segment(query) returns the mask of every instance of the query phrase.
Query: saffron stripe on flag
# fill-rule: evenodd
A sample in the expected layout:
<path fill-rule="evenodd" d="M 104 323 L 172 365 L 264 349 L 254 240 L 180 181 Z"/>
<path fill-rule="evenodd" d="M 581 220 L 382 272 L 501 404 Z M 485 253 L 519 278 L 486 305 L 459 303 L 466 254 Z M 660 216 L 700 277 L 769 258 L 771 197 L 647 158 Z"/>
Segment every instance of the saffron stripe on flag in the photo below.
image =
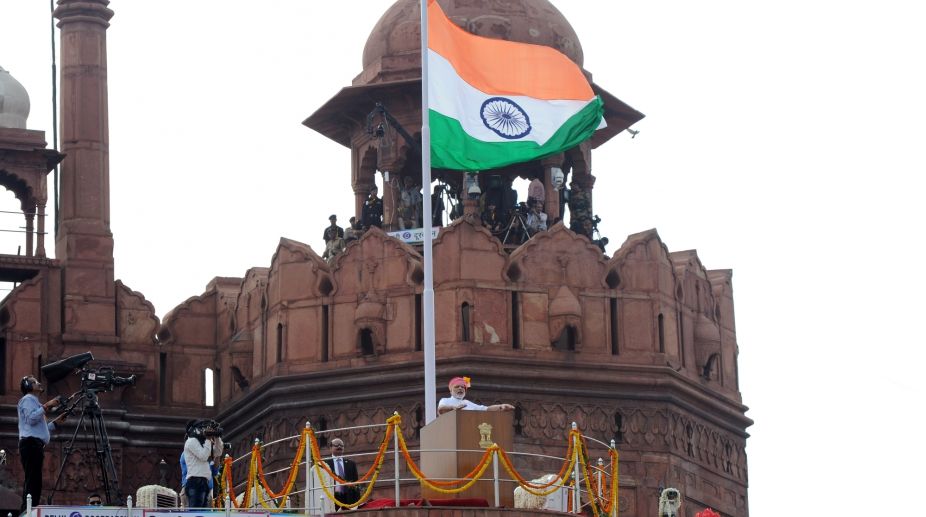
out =
<path fill-rule="evenodd" d="M 563 54 L 549 47 L 482 37 L 470 34 L 452 22 L 434 0 L 429 0 L 428 47 L 449 61 L 462 79 L 477 89 L 491 95 L 523 95 L 546 100 L 591 100 L 595 95 L 580 67 Z"/>

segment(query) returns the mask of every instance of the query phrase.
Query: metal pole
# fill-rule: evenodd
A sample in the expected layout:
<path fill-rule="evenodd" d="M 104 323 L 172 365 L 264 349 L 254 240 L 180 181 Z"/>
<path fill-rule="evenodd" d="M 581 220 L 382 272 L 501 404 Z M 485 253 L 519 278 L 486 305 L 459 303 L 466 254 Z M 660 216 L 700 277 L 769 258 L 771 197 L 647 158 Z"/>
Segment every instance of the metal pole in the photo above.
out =
<path fill-rule="evenodd" d="M 500 483 L 499 479 L 498 450 L 496 449 L 493 453 L 493 465 L 494 487 L 494 503 L 495 507 L 500 507 L 500 486 L 499 488 Z"/>
<path fill-rule="evenodd" d="M 52 69 L 52 107 L 53 149 L 58 150 L 58 128 L 57 83 L 58 78 L 57 67 L 54 9 L 55 11 L 54 0 L 49 0 L 51 15 L 50 19 L 51 25 L 51 47 Z M 59 182 L 60 166 L 57 162 L 54 167 L 53 184 L 53 204 L 55 213 L 54 222 L 54 230 L 57 234 L 59 227 Z"/>
<path fill-rule="evenodd" d="M 127 508 L 127 515 L 128 517 L 132 517 L 133 499 L 131 495 L 129 495 L 126 500 Z"/>
<path fill-rule="evenodd" d="M 250 494 L 250 503 L 248 508 L 256 508 L 259 503 L 258 499 L 258 495 L 259 479 L 255 479 Z M 260 449 L 259 445 L 261 442 L 259 438 L 254 438 L 254 444 L 259 446 L 252 452 L 251 460 L 254 461 L 254 457 L 256 454 L 260 454 Z"/>
<path fill-rule="evenodd" d="M 580 456 L 581 452 L 579 448 L 580 447 L 580 443 L 577 437 L 573 434 L 574 446 L 574 452 L 576 455 L 576 461 L 574 465 L 573 504 L 573 513 L 578 514 L 580 506 Z M 573 421 L 572 426 L 573 431 L 577 429 L 577 424 Z"/>
<path fill-rule="evenodd" d="M 603 494 L 603 488 L 602 484 L 603 478 L 603 469 L 604 463 L 603 459 L 599 457 L 597 463 L 598 467 L 598 471 L 596 476 L 597 480 L 598 494 L 599 500 Z"/>
<path fill-rule="evenodd" d="M 619 463 L 617 455 L 615 453 L 615 462 L 614 475 L 616 479 L 613 480 L 614 488 L 614 492 L 611 496 L 612 502 L 613 502 L 611 510 L 611 517 L 618 517 L 618 498 L 619 476 L 618 477 L 619 469 Z M 610 442 L 610 448 L 616 452 L 616 442 L 613 438 Z"/>
<path fill-rule="evenodd" d="M 27 517 L 31 517 L 32 507 L 32 496 L 31 494 L 27 494 L 26 499 L 26 513 Z"/>
<path fill-rule="evenodd" d="M 430 190 L 431 180 L 431 161 L 429 115 L 428 60 L 428 0 L 420 0 L 421 8 L 421 89 L 422 95 L 421 104 L 422 128 L 421 132 L 422 144 L 422 186 L 424 233 L 423 249 L 424 253 L 423 318 L 423 333 L 425 408 L 425 424 L 429 423 L 436 419 L 436 366 L 433 274 L 431 202 Z"/>
<path fill-rule="evenodd" d="M 402 431 L 399 426 L 395 424 L 394 431 L 394 489 L 395 507 L 400 508 L 400 479 L 399 446 L 399 438 L 398 433 Z M 398 413 L 394 411 L 394 415 L 398 415 Z"/>
<path fill-rule="evenodd" d="M 230 517 L 231 513 L 231 502 L 230 495 L 226 494 L 224 503 L 225 507 L 225 513 L 226 517 Z"/>
<path fill-rule="evenodd" d="M 310 516 L 315 508 L 314 491 L 314 482 L 312 469 L 314 462 L 313 454 L 311 448 L 308 443 L 306 445 L 309 449 L 306 459 L 306 478 L 305 499 L 306 503 L 305 514 Z M 306 421 L 305 426 L 306 429 L 310 429 L 311 425 L 309 421 Z"/>

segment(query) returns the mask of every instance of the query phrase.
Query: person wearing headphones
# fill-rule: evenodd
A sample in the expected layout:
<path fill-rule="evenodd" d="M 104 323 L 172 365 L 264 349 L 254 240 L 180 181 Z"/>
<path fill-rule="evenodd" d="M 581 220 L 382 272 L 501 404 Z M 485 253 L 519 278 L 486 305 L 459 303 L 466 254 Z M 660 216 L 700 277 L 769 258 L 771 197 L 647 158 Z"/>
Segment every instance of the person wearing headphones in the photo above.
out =
<path fill-rule="evenodd" d="M 19 450 L 24 473 L 24 482 L 22 495 L 21 512 L 26 511 L 26 494 L 32 494 L 32 505 L 39 505 L 42 491 L 42 474 L 44 458 L 44 448 L 50 440 L 50 432 L 55 429 L 55 424 L 46 421 L 45 412 L 61 404 L 58 399 L 52 399 L 43 404 L 39 400 L 35 393 L 44 393 L 44 387 L 34 375 L 27 375 L 21 379 L 21 391 L 23 395 L 18 404 Z"/>

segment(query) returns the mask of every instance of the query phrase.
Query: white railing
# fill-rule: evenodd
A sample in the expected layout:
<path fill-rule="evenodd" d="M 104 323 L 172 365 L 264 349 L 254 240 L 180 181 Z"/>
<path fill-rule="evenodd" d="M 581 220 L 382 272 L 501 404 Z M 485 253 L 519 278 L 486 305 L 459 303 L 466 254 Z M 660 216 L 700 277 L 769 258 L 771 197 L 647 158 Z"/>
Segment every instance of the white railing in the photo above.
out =
<path fill-rule="evenodd" d="M 303 495 L 306 505 L 300 509 L 307 515 L 322 515 L 326 508 L 332 508 L 334 503 L 327 498 L 310 462 L 304 460 L 298 464 L 300 468 L 305 468 L 305 489 L 292 491 L 289 495 Z M 373 490 L 392 485 L 395 506 L 400 505 L 402 484 L 413 484 L 417 487 L 418 477 L 401 477 L 399 435 L 399 427 L 393 437 L 392 452 L 393 458 L 393 477 L 379 477 Z M 583 499 L 587 501 L 591 497 L 588 486 L 582 483 L 583 478 L 578 460 L 573 469 L 561 482 L 564 488 L 571 491 L 572 506 L 568 510 L 574 513 L 580 513 Z M 599 456 L 595 462 L 589 453 L 589 469 L 594 477 L 597 490 L 596 496 L 600 499 L 605 494 L 604 486 L 610 467 L 610 462 Z M 501 476 L 500 461 L 497 452 L 492 457 L 492 481 L 494 488 L 494 506 L 500 506 L 501 485 L 516 487 L 520 485 L 516 479 Z M 386 429 L 390 424 L 386 423 L 313 431 L 316 436 L 347 434 L 360 429 L 379 428 Z M 570 459 L 548 455 L 510 451 L 505 452 L 514 460 L 521 459 L 526 461 L 532 458 L 563 463 Z M 421 453 L 444 452 L 483 453 L 482 449 L 419 449 L 408 449 L 416 463 L 420 463 Z M 593 438 L 585 437 L 586 442 L 598 445 L 604 452 L 604 457 L 609 457 L 607 450 L 616 448 L 613 439 L 609 444 Z M 362 462 L 365 458 L 376 458 L 377 451 L 342 455 L 347 458 Z M 279 439 L 262 445 L 261 450 L 300 437 L 296 435 Z M 285 467 L 264 473 L 266 477 L 287 472 L 291 467 Z M 251 508 L 261 509 L 256 493 L 251 493 Z M 251 451 L 234 460 L 233 464 L 249 459 Z M 427 478 L 432 481 L 451 481 L 457 478 Z M 247 480 L 234 486 L 238 491 L 246 486 Z M 307 443 L 306 458 L 312 456 Z M 574 481 L 573 488 L 566 488 L 569 481 Z M 330 491 L 334 484 L 325 484 Z M 616 515 L 615 508 L 611 508 L 611 515 Z M 254 491 L 261 489 L 255 485 Z"/>
<path fill-rule="evenodd" d="M 253 485 L 248 508 L 235 509 L 235 504 L 226 496 L 223 508 L 211 510 L 225 513 L 227 517 L 246 512 L 248 517 L 268 516 L 282 511 L 303 513 L 307 515 L 322 515 L 333 511 L 334 502 L 330 501 L 313 470 L 312 463 L 304 459 L 295 468 L 305 468 L 305 488 L 291 491 L 284 499 L 288 499 L 295 495 L 302 495 L 306 504 L 302 507 L 288 507 L 285 501 L 274 503 L 269 494 L 263 499 L 258 492 L 263 489 L 258 482 Z M 572 503 L 570 508 L 560 510 L 578 514 L 583 509 L 582 500 L 588 501 L 595 496 L 600 500 L 604 494 L 604 486 L 611 468 L 610 462 L 599 456 L 596 463 L 588 451 L 589 469 L 594 477 L 598 492 L 591 495 L 580 469 L 580 464 L 577 460 L 572 470 L 556 483 L 563 491 L 569 491 Z M 72 514 L 63 510 L 70 508 L 78 508 L 83 517 L 125 516 L 130 517 L 152 517 L 150 510 L 146 513 L 132 507 L 132 497 L 127 498 L 128 504 L 123 511 L 113 511 L 114 507 L 38 507 L 39 513 L 33 513 L 31 496 L 27 496 L 27 516 L 44 517 Z M 402 454 L 399 439 L 400 426 L 396 426 L 392 447 L 393 460 L 393 476 L 378 478 L 372 490 L 392 486 L 395 507 L 400 505 L 402 484 L 414 485 L 417 490 L 419 479 L 413 476 L 402 477 L 400 458 Z M 491 479 L 494 495 L 494 506 L 500 506 L 502 486 L 521 487 L 519 480 L 501 476 L 499 452 L 495 451 L 492 456 L 492 475 Z M 517 463 L 525 464 L 531 460 L 535 465 L 539 460 L 561 465 L 571 459 L 542 454 L 510 451 L 505 451 L 517 471 Z M 358 429 L 379 428 L 385 429 L 391 424 L 387 423 L 313 431 L 316 436 L 347 434 Z M 422 453 L 452 452 L 463 453 L 485 453 L 483 449 L 420 449 L 407 449 L 414 461 L 419 464 Z M 597 444 L 596 450 L 601 449 L 606 457 L 610 458 L 609 449 L 614 450 L 615 446 L 613 439 L 609 444 L 586 436 L 585 441 Z M 294 439 L 301 439 L 301 434 L 280 439 L 260 445 L 261 450 L 281 445 Z M 362 461 L 366 458 L 376 458 L 377 452 L 344 454 L 344 457 Z M 264 473 L 265 478 L 290 471 L 291 466 Z M 251 458 L 251 450 L 242 456 L 231 460 L 233 465 Z M 261 508 L 261 499 L 268 500 L 278 508 Z M 458 478 L 428 478 L 429 481 L 452 481 Z M 235 490 L 243 490 L 247 485 L 247 480 L 234 486 Z M 305 458 L 311 458 L 310 444 L 306 443 Z M 608 513 L 616 517 L 616 500 Z M 334 483 L 324 485 L 330 492 Z M 579 448 L 579 443 L 572 443 L 575 449 Z M 158 508 L 165 511 L 177 509 Z M 533 470 L 544 470 L 535 466 Z M 100 509 L 109 509 L 102 513 Z"/>

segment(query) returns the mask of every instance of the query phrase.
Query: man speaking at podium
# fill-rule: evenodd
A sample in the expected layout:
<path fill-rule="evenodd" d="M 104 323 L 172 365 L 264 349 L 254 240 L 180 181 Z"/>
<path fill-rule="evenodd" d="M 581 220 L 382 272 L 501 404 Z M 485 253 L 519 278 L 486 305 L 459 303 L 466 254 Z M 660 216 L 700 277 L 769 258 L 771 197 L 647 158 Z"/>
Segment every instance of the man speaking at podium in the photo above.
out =
<path fill-rule="evenodd" d="M 439 401 L 438 410 L 439 415 L 456 410 L 493 411 L 510 411 L 514 409 L 513 405 L 504 403 L 487 406 L 482 405 L 466 400 L 466 391 L 471 385 L 469 377 L 454 377 L 449 383 L 450 397 L 443 398 Z"/>

